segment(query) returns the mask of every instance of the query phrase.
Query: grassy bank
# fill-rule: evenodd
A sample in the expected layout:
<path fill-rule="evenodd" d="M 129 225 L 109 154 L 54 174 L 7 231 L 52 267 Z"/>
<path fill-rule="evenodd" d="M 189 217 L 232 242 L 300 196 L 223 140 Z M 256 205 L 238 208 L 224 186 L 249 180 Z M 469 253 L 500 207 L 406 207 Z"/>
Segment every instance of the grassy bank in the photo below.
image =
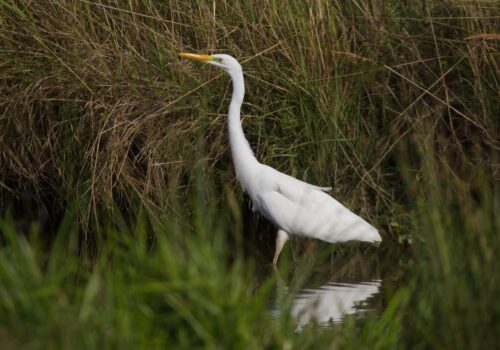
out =
<path fill-rule="evenodd" d="M 195 348 L 321 348 L 339 345 L 357 345 L 371 346 L 372 342 L 383 344 L 395 344 L 402 314 L 391 310 L 382 322 L 374 320 L 366 325 L 360 324 L 353 318 L 344 327 L 328 331 L 307 327 L 300 333 L 296 333 L 296 326 L 288 311 L 289 296 L 277 296 L 277 275 L 270 274 L 263 284 L 256 285 L 251 264 L 248 260 L 234 259 L 225 239 L 228 227 L 214 219 L 214 210 L 198 203 L 189 229 L 167 219 L 154 222 L 144 215 L 134 226 L 128 226 L 120 215 L 111 215 L 100 229 L 104 238 L 100 243 L 99 256 L 91 262 L 79 256 L 74 217 L 66 215 L 50 251 L 42 249 L 36 233 L 27 238 L 18 234 L 8 218 L 0 223 L 5 241 L 0 256 L 0 319 L 1 329 L 0 338 L 3 348 L 161 348 L 170 347 L 191 349 Z M 272 317 L 270 310 L 274 298 L 279 298 L 283 308 L 277 318 Z M 398 299 L 390 302 L 398 310 L 407 298 L 407 292 L 400 292 Z M 366 334 L 358 339 L 359 326 Z M 384 339 L 378 339 L 378 332 L 384 332 Z"/>
<path fill-rule="evenodd" d="M 9 347 L 147 347 L 177 344 L 186 347 L 348 347 L 485 348 L 496 344 L 500 313 L 497 301 L 500 292 L 494 253 L 499 249 L 499 87 L 498 60 L 500 7 L 493 1 L 450 1 L 363 3 L 282 1 L 243 2 L 183 1 L 26 1 L 0 1 L 0 193 L 1 197 L 0 340 Z M 274 322 L 266 312 L 274 284 L 272 276 L 259 290 L 251 278 L 252 258 L 247 258 L 250 236 L 261 248 L 269 227 L 250 213 L 250 204 L 235 182 L 227 144 L 225 112 L 230 94 L 229 79 L 218 71 L 176 59 L 177 51 L 230 53 L 242 61 L 248 92 L 242 112 L 244 130 L 259 160 L 306 181 L 334 187 L 333 195 L 380 228 L 384 242 L 378 254 L 404 256 L 405 285 L 391 295 L 384 313 L 362 320 L 352 320 L 329 331 L 294 333 L 293 321 L 285 316 Z M 341 249 L 313 245 L 318 256 L 359 252 L 358 245 Z M 309 254 L 296 254 L 288 258 L 292 271 Z M 297 250 L 309 252 L 310 242 L 300 242 Z"/>

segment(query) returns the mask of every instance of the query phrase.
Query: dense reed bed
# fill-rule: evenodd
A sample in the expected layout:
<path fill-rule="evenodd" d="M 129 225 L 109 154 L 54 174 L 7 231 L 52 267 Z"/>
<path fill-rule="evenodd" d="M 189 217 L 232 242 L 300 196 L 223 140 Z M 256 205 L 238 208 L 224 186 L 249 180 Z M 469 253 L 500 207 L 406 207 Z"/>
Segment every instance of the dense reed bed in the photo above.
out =
<path fill-rule="evenodd" d="M 3 348 L 160 348 L 169 347 L 244 348 L 492 348 L 498 343 L 500 282 L 495 254 L 500 248 L 499 137 L 500 117 L 499 32 L 500 8 L 495 1 L 360 2 L 322 1 L 120 1 L 5 1 L 0 1 L 0 341 Z M 333 187 L 332 195 L 379 227 L 384 241 L 378 256 L 394 256 L 393 263 L 402 267 L 405 281 L 387 296 L 383 310 L 362 318 L 351 317 L 327 331 L 308 327 L 296 334 L 294 322 L 285 312 L 273 321 L 268 310 L 277 279 L 273 274 L 258 286 L 252 275 L 256 257 L 248 251 L 269 249 L 261 236 L 273 235 L 262 221 L 250 213 L 250 204 L 235 182 L 226 140 L 225 115 L 231 90 L 228 78 L 218 71 L 176 59 L 176 52 L 229 53 L 242 62 L 248 89 L 242 115 L 245 132 L 259 160 L 305 181 Z M 298 254 L 285 254 L 281 274 L 293 273 L 314 255 L 316 267 L 333 255 L 347 257 L 372 249 L 355 245 L 344 248 L 303 241 L 295 242 Z"/>

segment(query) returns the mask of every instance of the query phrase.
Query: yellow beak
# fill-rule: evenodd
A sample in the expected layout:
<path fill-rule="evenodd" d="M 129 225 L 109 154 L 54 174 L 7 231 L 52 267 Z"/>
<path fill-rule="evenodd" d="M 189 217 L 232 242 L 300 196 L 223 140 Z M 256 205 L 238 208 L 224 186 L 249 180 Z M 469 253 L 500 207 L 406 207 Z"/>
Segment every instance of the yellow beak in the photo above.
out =
<path fill-rule="evenodd" d="M 189 53 L 179 53 L 178 56 L 184 58 L 190 59 L 191 60 L 205 62 L 209 61 L 213 61 L 215 60 L 214 57 L 213 57 L 209 55 L 195 54 Z"/>

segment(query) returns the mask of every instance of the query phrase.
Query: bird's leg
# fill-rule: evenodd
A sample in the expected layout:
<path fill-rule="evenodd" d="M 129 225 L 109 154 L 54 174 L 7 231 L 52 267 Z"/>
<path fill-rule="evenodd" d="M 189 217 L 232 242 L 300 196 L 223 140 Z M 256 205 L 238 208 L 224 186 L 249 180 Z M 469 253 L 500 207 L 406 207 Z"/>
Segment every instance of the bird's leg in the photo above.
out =
<path fill-rule="evenodd" d="M 281 229 L 278 229 L 276 240 L 275 254 L 274 255 L 273 261 L 273 265 L 276 266 L 278 259 L 279 256 L 286 241 L 288 240 L 289 236 L 287 232 Z"/>

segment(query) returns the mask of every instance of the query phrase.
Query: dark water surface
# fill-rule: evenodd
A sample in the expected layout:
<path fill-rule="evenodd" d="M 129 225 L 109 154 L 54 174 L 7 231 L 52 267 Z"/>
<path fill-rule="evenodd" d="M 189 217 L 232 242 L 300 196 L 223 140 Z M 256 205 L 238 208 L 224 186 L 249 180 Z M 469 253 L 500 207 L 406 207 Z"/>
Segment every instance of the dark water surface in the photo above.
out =
<path fill-rule="evenodd" d="M 304 288 L 294 292 L 289 292 L 289 297 L 291 297 L 291 314 L 296 322 L 298 331 L 309 324 L 315 324 L 321 327 L 329 327 L 336 323 L 341 323 L 346 315 L 362 314 L 362 313 L 375 310 L 370 305 L 370 301 L 380 293 L 382 280 L 374 280 L 376 281 L 349 283 L 345 283 L 331 282 L 316 288 Z M 277 299 L 271 311 L 273 315 L 277 317 L 281 311 L 281 303 Z M 284 293 L 288 292 L 285 286 Z"/>
<path fill-rule="evenodd" d="M 283 309 L 289 310 L 297 325 L 297 330 L 312 324 L 321 327 L 330 327 L 335 324 L 343 322 L 346 316 L 351 315 L 362 317 L 368 313 L 377 315 L 387 307 L 387 302 L 400 286 L 404 285 L 406 278 L 406 266 L 409 259 L 400 246 L 382 246 L 378 248 L 361 243 L 355 243 L 343 245 L 332 245 L 313 240 L 303 240 L 297 239 L 292 241 L 280 259 L 277 270 L 270 266 L 269 252 L 262 253 L 255 257 L 257 266 L 255 277 L 258 285 L 272 277 L 276 280 L 275 292 L 270 303 L 270 311 L 274 318 L 279 316 Z M 269 248 L 261 247 L 262 252 Z"/>

